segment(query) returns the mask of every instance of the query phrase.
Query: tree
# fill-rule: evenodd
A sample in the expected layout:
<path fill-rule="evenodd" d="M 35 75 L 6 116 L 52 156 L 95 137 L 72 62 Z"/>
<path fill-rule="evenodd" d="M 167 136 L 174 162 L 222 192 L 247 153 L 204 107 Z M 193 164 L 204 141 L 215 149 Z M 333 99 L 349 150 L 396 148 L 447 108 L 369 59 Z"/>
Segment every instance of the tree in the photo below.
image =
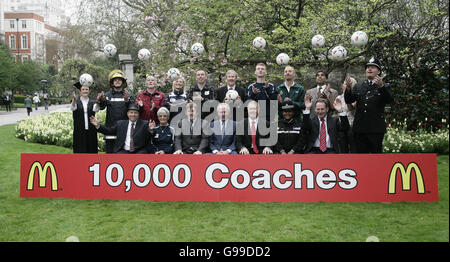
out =
<path fill-rule="evenodd" d="M 4 91 L 9 90 L 11 90 L 13 82 L 12 69 L 15 65 L 14 58 L 11 54 L 9 50 L 5 45 L 1 44 L 0 45 L 0 95 L 4 93 Z"/>
<path fill-rule="evenodd" d="M 95 97 L 97 93 L 102 91 L 106 91 L 110 89 L 107 78 L 109 70 L 97 65 L 90 64 L 86 61 L 82 59 L 69 59 L 66 60 L 57 76 L 57 78 L 59 85 L 55 86 L 55 91 L 61 96 L 70 96 L 73 90 L 73 85 L 78 81 L 81 74 L 86 73 L 90 74 L 94 80 L 94 84 L 91 88 L 91 95 Z"/>

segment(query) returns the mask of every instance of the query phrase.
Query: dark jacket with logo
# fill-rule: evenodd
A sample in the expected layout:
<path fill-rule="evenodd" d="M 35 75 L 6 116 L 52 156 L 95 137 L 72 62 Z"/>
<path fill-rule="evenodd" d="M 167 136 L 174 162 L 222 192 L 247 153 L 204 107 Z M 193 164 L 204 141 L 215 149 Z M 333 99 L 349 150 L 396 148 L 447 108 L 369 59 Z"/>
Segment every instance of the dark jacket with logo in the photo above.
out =
<path fill-rule="evenodd" d="M 288 121 L 283 119 L 278 122 L 278 126 L 277 130 L 278 136 L 278 140 L 274 150 L 279 154 L 283 149 L 287 154 L 290 150 L 294 150 L 295 153 L 303 153 L 306 142 L 306 136 L 305 131 L 302 127 L 302 123 L 297 120 L 293 118 Z"/>

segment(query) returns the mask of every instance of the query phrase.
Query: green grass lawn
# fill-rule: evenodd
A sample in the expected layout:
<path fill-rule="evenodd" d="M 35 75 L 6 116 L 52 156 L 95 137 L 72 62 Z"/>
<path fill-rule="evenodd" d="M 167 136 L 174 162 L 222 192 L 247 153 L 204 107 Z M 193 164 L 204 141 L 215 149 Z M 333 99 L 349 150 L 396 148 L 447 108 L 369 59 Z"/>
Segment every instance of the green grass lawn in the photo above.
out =
<path fill-rule="evenodd" d="M 109 241 L 207 242 L 211 241 L 232 242 L 238 241 L 261 242 L 363 242 L 370 236 L 375 236 L 382 242 L 449 242 L 449 182 L 448 155 L 438 156 L 439 195 L 440 201 L 431 203 L 316 203 L 243 203 L 221 202 L 161 202 L 139 201 L 51 199 L 37 198 L 19 198 L 20 153 L 72 153 L 70 149 L 54 146 L 29 143 L 14 137 L 14 125 L 0 126 L 0 241 L 44 241 L 64 241 L 69 236 L 76 235 L 82 242 Z"/>

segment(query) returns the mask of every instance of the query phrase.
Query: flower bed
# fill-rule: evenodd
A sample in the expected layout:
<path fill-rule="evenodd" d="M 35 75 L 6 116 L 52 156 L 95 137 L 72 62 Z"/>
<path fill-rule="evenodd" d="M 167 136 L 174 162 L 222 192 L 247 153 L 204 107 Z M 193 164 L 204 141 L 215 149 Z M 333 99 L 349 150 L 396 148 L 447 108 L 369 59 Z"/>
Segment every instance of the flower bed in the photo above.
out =
<path fill-rule="evenodd" d="M 389 127 L 383 141 L 383 152 L 388 153 L 428 153 L 449 154 L 449 130 L 448 126 L 435 132 L 428 131 L 423 128 L 419 128 L 414 131 L 408 131 L 403 128 L 393 127 Z"/>
<path fill-rule="evenodd" d="M 73 133 L 73 121 L 71 112 L 56 112 L 20 121 L 16 127 L 16 137 L 32 142 L 46 144 L 51 144 L 65 147 L 72 148 Z M 388 153 L 428 153 L 449 154 L 449 130 L 448 126 L 435 132 L 431 132 L 421 128 L 415 131 L 406 131 L 405 129 L 396 127 L 388 127 L 387 132 L 384 138 L 383 147 L 383 152 Z M 98 133 L 99 151 L 105 151 L 105 144 L 103 139 L 103 135 Z M 100 122 L 104 124 L 106 115 L 105 111 L 99 111 L 96 115 Z"/>

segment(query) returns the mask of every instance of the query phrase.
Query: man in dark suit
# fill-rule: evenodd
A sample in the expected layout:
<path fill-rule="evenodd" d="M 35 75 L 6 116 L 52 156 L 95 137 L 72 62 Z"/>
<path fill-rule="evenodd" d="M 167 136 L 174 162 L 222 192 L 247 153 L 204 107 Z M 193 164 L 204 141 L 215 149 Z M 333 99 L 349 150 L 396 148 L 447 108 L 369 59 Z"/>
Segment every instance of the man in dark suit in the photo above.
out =
<path fill-rule="evenodd" d="M 187 118 L 183 118 L 178 124 L 175 134 L 174 142 L 175 150 L 174 154 L 203 154 L 207 152 L 209 148 L 209 139 L 210 131 L 208 122 L 206 120 L 202 120 L 198 111 L 197 112 L 196 104 L 191 102 L 186 105 L 186 112 Z"/>
<path fill-rule="evenodd" d="M 344 90 L 344 98 L 346 103 L 350 104 L 356 101 L 356 110 L 353 125 L 353 131 L 357 153 L 382 153 L 382 144 L 384 136 L 386 132 L 386 124 L 384 115 L 384 111 L 386 104 L 392 103 L 393 99 L 390 85 L 384 82 L 380 76 L 381 72 L 381 62 L 372 57 L 366 65 L 365 73 L 368 80 L 361 83 L 357 83 L 352 89 L 348 76 L 343 86 Z"/>
<path fill-rule="evenodd" d="M 245 100 L 246 96 L 245 93 L 245 89 L 236 85 L 236 82 L 238 75 L 234 70 L 228 70 L 226 74 L 226 83 L 228 84 L 216 90 L 216 100 L 221 103 L 225 102 L 229 104 L 231 108 L 232 114 L 230 115 L 231 119 L 237 122 L 244 119 L 246 117 L 246 113 L 244 105 Z M 235 92 L 239 95 L 235 98 L 227 97 L 227 93 L 236 91 Z M 240 110 L 244 110 L 243 114 L 240 114 Z"/>
<path fill-rule="evenodd" d="M 230 113 L 230 109 L 229 105 L 225 103 L 220 103 L 217 108 L 219 119 L 211 123 L 210 127 L 211 127 L 212 134 L 210 138 L 210 149 L 213 154 L 237 154 L 235 145 L 236 129 L 236 122 L 232 120 L 228 119 Z"/>
<path fill-rule="evenodd" d="M 146 147 L 150 139 L 150 132 L 149 121 L 139 119 L 139 107 L 135 103 L 131 103 L 128 108 L 127 115 L 129 120 L 118 120 L 111 128 L 100 124 L 98 120 L 92 116 L 89 121 L 97 128 L 97 131 L 106 135 L 114 135 L 118 137 L 116 138 L 113 149 L 113 153 L 122 154 L 143 154 L 147 153 Z"/>
<path fill-rule="evenodd" d="M 343 112 L 341 102 L 339 99 L 335 99 L 334 103 L 334 107 L 339 113 L 339 118 L 332 117 L 328 112 L 330 107 L 327 99 L 319 98 L 315 101 L 315 116 L 310 116 L 310 110 L 312 106 L 312 97 L 309 95 L 305 95 L 305 109 L 303 112 L 303 122 L 304 120 L 303 128 L 310 131 L 305 151 L 306 153 L 321 154 L 334 154 L 338 153 L 338 132 L 343 132 L 347 130 L 349 126 L 349 123 L 345 112 Z"/>
<path fill-rule="evenodd" d="M 249 117 L 237 123 L 237 129 L 236 146 L 239 154 L 273 154 L 272 147 L 276 145 L 277 139 L 277 130 L 276 126 L 271 126 L 269 122 L 264 118 L 259 118 L 259 104 L 255 101 L 249 101 L 247 108 Z"/>
<path fill-rule="evenodd" d="M 226 73 L 226 81 L 227 85 L 223 86 L 216 91 L 216 100 L 217 100 L 221 103 L 223 103 L 227 92 L 230 90 L 234 90 L 237 91 L 242 102 L 245 102 L 245 89 L 236 85 L 236 81 L 238 76 L 236 72 L 233 70 L 228 70 Z"/>

